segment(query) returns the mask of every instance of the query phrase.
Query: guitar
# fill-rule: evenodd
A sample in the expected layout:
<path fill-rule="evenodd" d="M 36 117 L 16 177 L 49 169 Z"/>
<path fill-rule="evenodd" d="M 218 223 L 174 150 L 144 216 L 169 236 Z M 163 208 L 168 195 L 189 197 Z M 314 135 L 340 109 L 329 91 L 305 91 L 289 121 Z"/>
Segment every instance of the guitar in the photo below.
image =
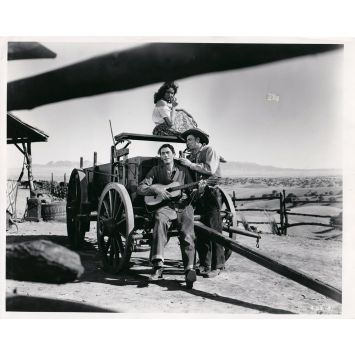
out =
<path fill-rule="evenodd" d="M 166 203 L 171 201 L 172 200 L 176 199 L 181 196 L 181 190 L 184 189 L 197 185 L 201 182 L 199 181 L 183 185 L 180 185 L 180 183 L 176 181 L 175 181 L 167 185 L 157 184 L 153 185 L 165 188 L 171 195 L 171 198 L 168 200 L 163 200 L 160 196 L 156 195 L 149 195 L 144 197 L 144 201 L 148 210 L 151 211 L 156 209 L 160 207 Z"/>

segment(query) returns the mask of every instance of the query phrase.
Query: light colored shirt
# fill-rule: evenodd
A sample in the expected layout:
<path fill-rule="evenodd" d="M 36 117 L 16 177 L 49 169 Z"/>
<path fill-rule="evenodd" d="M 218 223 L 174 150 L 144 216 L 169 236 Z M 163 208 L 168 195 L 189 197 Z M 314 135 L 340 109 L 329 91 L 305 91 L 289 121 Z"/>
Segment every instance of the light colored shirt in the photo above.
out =
<path fill-rule="evenodd" d="M 165 122 L 164 119 L 166 117 L 170 119 L 170 117 L 172 109 L 172 105 L 163 100 L 159 100 L 156 104 L 154 108 L 152 116 L 153 122 L 157 125 Z"/>
<path fill-rule="evenodd" d="M 211 176 L 221 177 L 220 166 L 220 157 L 214 149 L 210 146 L 202 146 L 200 150 L 196 154 L 192 154 L 189 158 L 193 163 L 190 167 L 190 169 L 196 172 L 205 176 L 205 178 Z"/>

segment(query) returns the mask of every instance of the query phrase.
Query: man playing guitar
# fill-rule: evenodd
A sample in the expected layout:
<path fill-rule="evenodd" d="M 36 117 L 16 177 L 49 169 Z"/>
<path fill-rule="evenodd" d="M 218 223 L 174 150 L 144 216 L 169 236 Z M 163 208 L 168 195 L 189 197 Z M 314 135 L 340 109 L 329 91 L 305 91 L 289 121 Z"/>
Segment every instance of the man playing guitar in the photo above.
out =
<path fill-rule="evenodd" d="M 145 196 L 155 196 L 161 201 L 166 202 L 159 205 L 155 212 L 155 223 L 153 231 L 153 239 L 151 249 L 151 260 L 153 267 L 150 279 L 154 281 L 162 279 L 164 262 L 164 248 L 168 241 L 168 229 L 170 228 L 172 221 L 177 220 L 177 225 L 180 235 L 179 237 L 185 273 L 185 280 L 188 288 L 192 288 L 194 280 L 196 282 L 196 273 L 194 269 L 195 247 L 194 220 L 194 210 L 186 193 L 184 193 L 178 198 L 173 198 L 173 193 L 169 192 L 165 186 L 177 181 L 180 185 L 189 184 L 194 185 L 188 168 L 174 160 L 175 155 L 175 151 L 173 146 L 169 144 L 164 144 L 157 150 L 161 158 L 161 163 L 150 170 L 144 179 L 140 183 L 137 190 L 138 193 Z"/>

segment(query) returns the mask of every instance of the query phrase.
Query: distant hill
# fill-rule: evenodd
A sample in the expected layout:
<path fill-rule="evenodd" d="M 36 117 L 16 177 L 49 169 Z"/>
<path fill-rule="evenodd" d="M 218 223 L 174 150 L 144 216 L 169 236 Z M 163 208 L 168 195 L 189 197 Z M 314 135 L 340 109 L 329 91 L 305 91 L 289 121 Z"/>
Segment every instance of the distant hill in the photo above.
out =
<path fill-rule="evenodd" d="M 260 165 L 255 163 L 245 162 L 229 162 L 221 164 L 222 172 L 223 176 L 227 177 L 248 176 L 311 176 L 321 176 L 338 175 L 342 175 L 342 171 L 339 169 L 303 169 L 281 168 L 272 166 L 264 165 Z"/>
<path fill-rule="evenodd" d="M 33 168 L 72 168 L 79 167 L 79 162 L 77 161 L 75 162 L 71 161 L 51 161 L 45 164 L 33 164 Z M 84 166 L 90 166 L 90 163 L 92 166 L 92 162 L 87 160 L 84 161 Z"/>
<path fill-rule="evenodd" d="M 303 169 L 281 168 L 253 163 L 247 162 L 233 162 L 224 163 L 221 165 L 223 177 L 256 176 L 274 177 L 287 176 L 323 176 L 342 175 L 342 171 L 339 169 Z M 38 180 L 42 179 L 48 181 L 51 177 L 51 173 L 53 173 L 54 179 L 62 181 L 65 173 L 68 181 L 72 169 L 79 167 L 79 162 L 67 161 L 51 161 L 45 164 L 33 164 L 33 170 L 34 178 Z M 8 177 L 15 179 L 20 175 L 20 169 L 8 169 Z M 84 167 L 92 166 L 92 161 L 84 161 Z"/>
<path fill-rule="evenodd" d="M 53 172 L 53 177 L 55 181 L 64 181 L 64 173 L 68 182 L 71 172 L 75 168 L 79 168 L 79 161 L 74 162 L 72 161 L 51 161 L 45 164 L 32 164 L 33 175 L 35 180 L 51 180 L 51 175 Z M 9 179 L 17 179 L 22 169 L 12 168 L 7 169 L 7 175 Z M 86 167 L 92 166 L 93 162 L 87 160 L 83 162 L 83 166 Z M 27 171 L 25 171 L 23 179 L 27 179 Z"/>

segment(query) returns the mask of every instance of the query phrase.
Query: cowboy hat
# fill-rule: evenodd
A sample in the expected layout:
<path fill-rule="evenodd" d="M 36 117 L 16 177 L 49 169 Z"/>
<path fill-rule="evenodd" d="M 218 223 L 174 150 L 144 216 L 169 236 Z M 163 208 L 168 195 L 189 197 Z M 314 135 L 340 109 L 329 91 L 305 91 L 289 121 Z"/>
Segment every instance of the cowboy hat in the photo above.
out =
<path fill-rule="evenodd" d="M 209 142 L 209 135 L 198 128 L 193 128 L 187 130 L 181 134 L 181 137 L 186 140 L 189 134 L 200 138 L 200 142 L 207 145 Z"/>

